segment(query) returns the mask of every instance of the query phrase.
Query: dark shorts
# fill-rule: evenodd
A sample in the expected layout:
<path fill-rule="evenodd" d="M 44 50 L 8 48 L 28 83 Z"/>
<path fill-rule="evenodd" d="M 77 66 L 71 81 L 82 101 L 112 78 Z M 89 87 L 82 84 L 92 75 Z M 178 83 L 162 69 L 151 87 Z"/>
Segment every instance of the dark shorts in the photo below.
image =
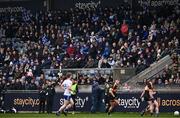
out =
<path fill-rule="evenodd" d="M 70 101 L 71 97 L 71 96 L 64 95 L 64 100 L 66 100 Z"/>
<path fill-rule="evenodd" d="M 144 97 L 144 101 L 148 101 L 146 102 L 150 101 L 150 98 L 146 97 Z"/>
<path fill-rule="evenodd" d="M 114 101 L 116 98 L 112 96 L 109 96 L 109 101 Z"/>
<path fill-rule="evenodd" d="M 154 102 L 156 99 L 155 98 L 151 98 L 150 101 Z"/>
<path fill-rule="evenodd" d="M 107 95 L 105 95 L 105 103 L 109 103 L 109 96 Z"/>

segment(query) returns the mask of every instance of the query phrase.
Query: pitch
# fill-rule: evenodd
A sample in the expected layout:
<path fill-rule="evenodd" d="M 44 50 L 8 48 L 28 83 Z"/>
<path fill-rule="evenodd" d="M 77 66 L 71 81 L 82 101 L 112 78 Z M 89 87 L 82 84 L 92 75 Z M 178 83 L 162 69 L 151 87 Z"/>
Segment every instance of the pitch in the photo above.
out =
<path fill-rule="evenodd" d="M 103 113 L 98 113 L 94 114 L 88 113 L 78 113 L 74 114 L 74 115 L 69 113 L 67 117 L 65 117 L 62 113 L 60 117 L 59 115 L 58 117 L 54 114 L 46 114 L 30 113 L 24 113 L 10 114 L 6 113 L 8 114 L 0 114 L 0 118 L 154 118 L 152 116 L 148 115 L 148 114 L 142 117 L 140 115 L 140 113 L 134 113 L 126 112 L 128 113 L 123 113 L 117 112 L 119 113 L 112 113 L 112 115 L 111 116 L 107 116 L 107 114 Z M 159 117 L 157 118 L 174 118 L 173 113 L 161 113 Z"/>

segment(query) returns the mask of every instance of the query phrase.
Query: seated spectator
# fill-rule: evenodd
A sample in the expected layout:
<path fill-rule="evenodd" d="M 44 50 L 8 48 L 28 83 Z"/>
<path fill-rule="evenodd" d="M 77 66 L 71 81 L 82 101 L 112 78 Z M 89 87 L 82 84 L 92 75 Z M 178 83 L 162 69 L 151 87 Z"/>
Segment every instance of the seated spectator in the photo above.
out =
<path fill-rule="evenodd" d="M 94 59 L 89 56 L 88 59 L 88 60 L 85 66 L 83 67 L 86 68 L 94 68 L 95 66 L 95 64 Z"/>
<path fill-rule="evenodd" d="M 0 13 L 0 37 L 6 38 L 7 40 L 1 42 L 0 47 L 0 65 L 5 88 L 9 89 L 13 88 L 14 85 L 22 83 L 23 88 L 30 89 L 31 87 L 34 89 L 37 80 L 35 79 L 41 76 L 42 69 L 88 68 L 103 68 L 126 67 L 135 68 L 137 74 L 149 66 L 154 62 L 159 60 L 173 50 L 178 48 L 180 44 L 179 41 L 180 35 L 179 28 L 180 24 L 178 14 L 179 7 L 175 7 L 171 10 L 160 6 L 158 9 L 152 10 L 148 7 L 146 9 L 142 8 L 143 13 L 140 12 L 127 6 L 122 5 L 121 7 L 108 8 L 101 8 L 85 10 L 80 10 L 76 8 L 69 10 L 62 10 L 61 12 L 53 11 L 50 14 L 48 11 L 31 13 L 32 12 L 27 9 L 29 16 L 26 22 L 23 18 L 22 13 L 14 14 L 7 12 Z M 168 69 L 160 76 L 162 83 L 179 83 L 179 76 L 177 76 L 179 64 L 178 59 L 178 55 L 174 54 L 172 57 L 174 61 L 172 69 L 168 70 Z M 63 14 L 69 14 L 69 16 L 73 16 L 73 20 L 68 18 Z M 90 83 L 84 81 L 91 81 L 88 77 L 86 80 L 82 80 L 82 83 Z M 41 87 L 44 80 L 40 78 L 39 85 Z M 51 78 L 56 79 L 56 73 L 54 73 Z M 9 37 L 18 39 L 8 41 Z M 163 8 L 163 13 L 159 12 Z M 172 81 L 170 76 L 174 76 Z M 146 14 L 153 14 L 152 16 Z M 44 79 L 48 79 L 45 76 Z M 161 83 L 159 79 L 157 80 Z"/>
<path fill-rule="evenodd" d="M 111 68 L 111 66 L 108 62 L 107 59 L 105 59 L 102 61 L 101 68 Z"/>

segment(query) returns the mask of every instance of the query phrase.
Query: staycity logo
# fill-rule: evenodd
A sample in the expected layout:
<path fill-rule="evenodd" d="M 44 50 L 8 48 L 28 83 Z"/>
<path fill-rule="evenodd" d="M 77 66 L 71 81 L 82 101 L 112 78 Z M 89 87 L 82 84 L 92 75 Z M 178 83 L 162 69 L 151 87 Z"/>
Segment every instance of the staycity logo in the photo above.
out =
<path fill-rule="evenodd" d="M 75 104 L 77 108 L 83 108 L 88 101 L 90 99 L 88 97 L 82 98 L 78 96 L 77 97 L 75 100 Z M 62 97 L 60 100 L 60 105 L 63 105 L 64 101 L 64 99 Z"/>
<path fill-rule="evenodd" d="M 128 99 L 122 98 L 117 99 L 119 100 L 119 105 L 125 108 L 139 108 L 140 104 L 140 102 L 137 98 L 133 97 Z"/>

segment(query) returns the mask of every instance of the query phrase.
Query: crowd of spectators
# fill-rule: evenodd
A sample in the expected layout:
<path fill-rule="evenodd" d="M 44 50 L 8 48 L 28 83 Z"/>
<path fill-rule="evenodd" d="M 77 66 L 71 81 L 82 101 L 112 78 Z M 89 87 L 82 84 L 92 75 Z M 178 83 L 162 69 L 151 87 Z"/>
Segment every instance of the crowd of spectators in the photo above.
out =
<path fill-rule="evenodd" d="M 173 86 L 175 85 L 180 86 L 180 57 L 177 57 L 179 56 L 175 53 L 172 55 L 173 63 L 171 66 L 166 65 L 166 66 L 162 73 L 155 76 L 152 80 L 152 82 L 156 85 L 164 87 L 165 86 L 169 87 L 169 86 L 173 85 Z"/>
<path fill-rule="evenodd" d="M 0 85 L 11 85 L 13 90 L 19 88 L 21 83 L 23 89 L 37 89 L 41 82 L 43 83 L 51 76 L 55 82 L 60 78 L 58 74 L 54 74 L 52 73 L 46 77 L 43 73 L 42 69 L 54 69 L 77 68 L 102 68 L 127 67 L 136 68 L 136 74 L 148 67 L 155 61 L 170 53 L 170 51 L 179 47 L 180 31 L 179 32 L 180 24 L 180 10 L 178 6 L 173 7 L 165 6 L 161 9 L 152 9 L 145 7 L 141 9 L 135 10 L 128 5 L 124 6 L 113 8 L 101 8 L 84 10 L 75 8 L 75 9 L 52 11 L 40 11 L 32 14 L 31 11 L 25 10 L 21 13 L 0 13 L 0 38 L 16 38 L 14 42 L 9 43 L 5 42 L 1 42 L 0 47 L 0 65 L 1 69 L 0 74 Z M 84 81 L 83 78 L 86 78 L 86 83 L 90 83 L 89 78 L 85 76 L 80 79 L 80 82 Z"/>

